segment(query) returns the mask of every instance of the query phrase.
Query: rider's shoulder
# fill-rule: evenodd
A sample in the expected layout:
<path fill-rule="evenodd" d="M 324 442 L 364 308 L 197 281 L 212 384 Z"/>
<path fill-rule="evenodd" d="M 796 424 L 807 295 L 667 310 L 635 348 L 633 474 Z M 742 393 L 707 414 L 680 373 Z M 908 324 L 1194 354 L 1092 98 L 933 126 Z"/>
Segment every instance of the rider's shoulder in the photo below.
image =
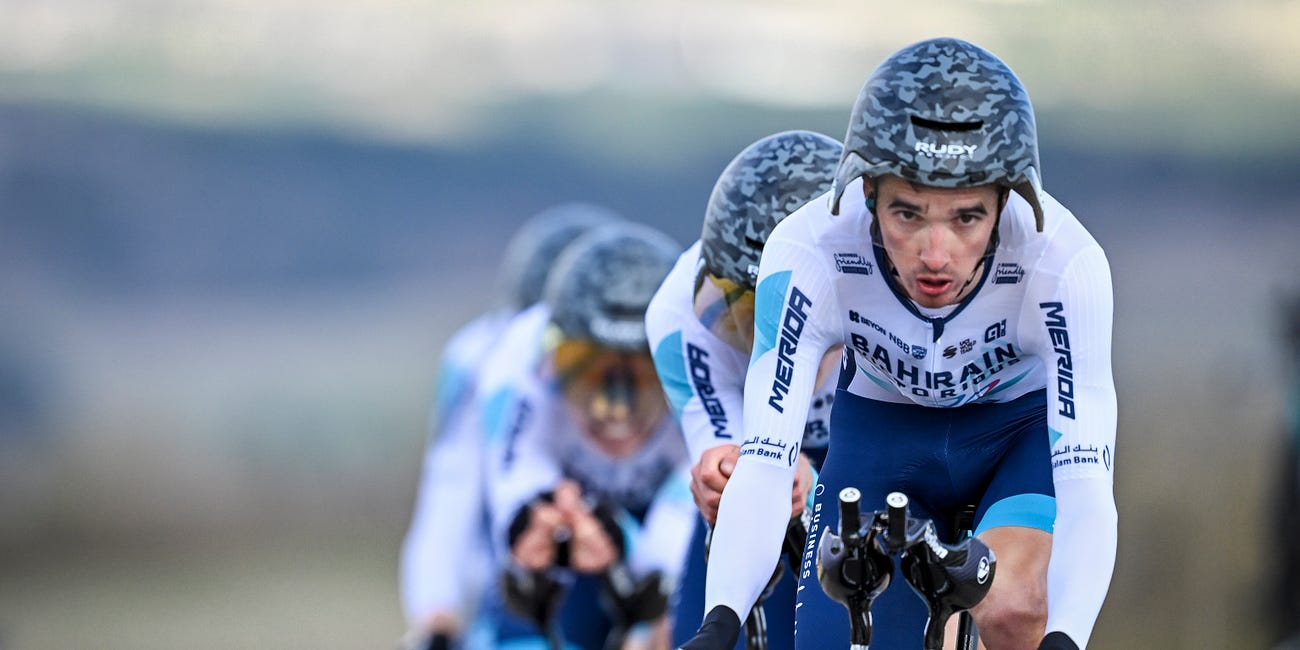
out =
<path fill-rule="evenodd" d="M 1039 195 L 1044 215 L 1044 227 L 1042 232 L 1037 231 L 1034 214 L 1028 202 L 1015 193 L 1011 192 L 1001 229 L 1002 246 L 1021 253 L 1021 257 L 1033 262 L 1033 266 L 1051 266 L 1065 264 L 1083 251 L 1092 249 L 1101 250 L 1097 241 L 1073 212 L 1048 193 L 1043 192 Z"/>
<path fill-rule="evenodd" d="M 839 213 L 831 213 L 831 193 L 827 192 L 810 200 L 777 224 L 768 240 L 764 253 L 771 247 L 796 246 L 811 250 L 823 248 L 841 239 L 857 240 L 865 230 L 862 226 L 864 216 L 869 219 L 863 201 L 841 200 Z M 846 191 L 846 196 L 859 197 L 861 180 L 858 179 Z"/>
<path fill-rule="evenodd" d="M 478 365 L 485 352 L 491 348 L 499 338 L 515 313 L 511 309 L 501 308 L 484 313 L 459 328 L 449 337 L 442 351 L 442 364 L 447 365 L 474 367 Z"/>
<path fill-rule="evenodd" d="M 543 349 L 543 341 L 550 313 L 544 304 L 539 303 L 526 309 L 510 319 L 495 342 L 483 357 L 480 381 L 485 393 L 497 390 L 507 385 L 524 381 L 536 368 Z"/>
<path fill-rule="evenodd" d="M 658 342 L 674 331 L 680 330 L 683 324 L 695 319 L 693 307 L 694 284 L 700 257 L 700 243 L 698 241 L 683 253 L 651 299 L 647 307 L 645 317 L 646 327 L 652 350 Z"/>

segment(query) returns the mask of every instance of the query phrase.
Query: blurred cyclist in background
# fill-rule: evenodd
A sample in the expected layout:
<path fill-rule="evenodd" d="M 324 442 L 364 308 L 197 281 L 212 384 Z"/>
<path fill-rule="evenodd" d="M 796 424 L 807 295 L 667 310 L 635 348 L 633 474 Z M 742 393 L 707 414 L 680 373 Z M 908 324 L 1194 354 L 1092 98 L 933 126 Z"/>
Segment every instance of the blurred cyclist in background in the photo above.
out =
<path fill-rule="evenodd" d="M 515 314 L 540 301 L 547 273 L 562 248 L 593 227 L 622 220 L 607 208 L 584 203 L 565 203 L 543 211 L 526 220 L 509 242 L 503 257 L 498 289 L 506 298 L 505 304 L 471 321 L 451 337 L 442 354 L 430 420 L 430 432 L 413 517 L 401 552 L 401 599 L 408 625 L 407 644 L 421 648 L 456 648 L 479 610 L 480 603 L 491 584 L 481 465 L 486 442 L 467 412 L 474 396 L 483 357 L 499 342 L 506 325 Z"/>
<path fill-rule="evenodd" d="M 1300 293 L 1291 298 L 1283 310 L 1282 319 L 1283 334 L 1290 351 L 1290 391 L 1285 398 L 1285 411 L 1278 458 L 1281 466 L 1274 489 L 1273 503 L 1279 514 L 1271 546 L 1266 557 L 1280 556 L 1281 568 L 1272 574 L 1273 586 L 1272 611 L 1274 634 L 1281 640 L 1277 650 L 1300 650 L 1300 555 L 1294 552 L 1277 553 L 1276 549 L 1294 549 L 1300 536 Z"/>
<path fill-rule="evenodd" d="M 1107 592 L 1116 557 L 1117 513 L 1113 492 L 1117 405 L 1111 366 L 1112 291 L 1109 265 L 1103 250 L 1074 215 L 1042 189 L 1034 113 L 1024 86 L 1000 58 L 967 41 L 942 37 L 917 43 L 888 56 L 869 76 L 854 104 L 833 189 L 780 222 L 765 245 L 757 279 L 754 350 L 745 384 L 744 431 L 739 458 L 720 503 L 708 568 L 706 620 L 688 650 L 722 650 L 734 643 L 743 617 L 763 589 L 782 548 L 798 464 L 783 452 L 800 443 L 823 356 L 830 349 L 845 349 L 831 422 L 830 441 L 814 495 L 812 529 L 838 528 L 838 492 L 849 486 L 860 489 L 862 511 L 883 510 L 889 492 L 905 492 L 915 517 L 933 519 L 940 537 L 951 536 L 950 522 L 965 505 L 976 503 L 975 535 L 997 554 L 997 573 L 986 596 L 970 611 L 987 648 L 1085 648 Z M 844 607 L 827 596 L 818 581 L 801 575 L 794 643 L 801 650 L 849 647 L 849 621 Z M 927 618 L 926 604 L 897 580 L 873 604 L 872 650 L 919 647 Z M 932 591 L 927 600 L 960 590 Z M 804 558 L 815 561 L 815 545 Z"/>
<path fill-rule="evenodd" d="M 603 648 L 610 633 L 620 636 L 622 647 L 667 648 L 666 602 L 678 576 L 695 514 L 688 487 L 689 465 L 682 434 L 670 416 L 647 345 L 644 323 L 645 307 L 682 249 L 670 238 L 644 225 L 622 223 L 596 228 L 567 247 L 549 276 L 543 302 L 515 317 L 485 361 L 476 408 L 489 441 L 488 484 L 493 538 L 502 550 L 503 596 L 512 613 L 498 628 L 497 648 L 537 648 L 539 634 L 584 650 Z"/>
<path fill-rule="evenodd" d="M 809 200 L 829 190 L 843 146 L 825 135 L 804 131 L 790 131 L 768 136 L 748 146 L 727 165 L 715 184 L 707 206 L 701 238 L 682 255 L 648 307 L 646 324 L 659 377 L 684 433 L 693 463 L 691 491 L 704 522 L 713 525 L 719 500 L 739 455 L 744 429 L 741 425 L 744 382 L 754 338 L 754 295 L 760 255 L 768 236 L 778 223 Z M 836 348 L 823 360 L 802 440 L 796 448 L 800 463 L 791 496 L 792 517 L 801 515 L 828 440 L 829 415 L 835 387 L 830 378 L 839 365 L 840 351 Z M 674 614 L 674 641 L 680 643 L 694 634 L 704 614 L 705 540 L 708 527 L 697 524 Z M 796 576 L 779 567 L 783 577 L 764 601 L 769 649 L 792 649 Z M 800 559 L 804 540 L 800 536 L 793 551 L 796 564 Z"/>

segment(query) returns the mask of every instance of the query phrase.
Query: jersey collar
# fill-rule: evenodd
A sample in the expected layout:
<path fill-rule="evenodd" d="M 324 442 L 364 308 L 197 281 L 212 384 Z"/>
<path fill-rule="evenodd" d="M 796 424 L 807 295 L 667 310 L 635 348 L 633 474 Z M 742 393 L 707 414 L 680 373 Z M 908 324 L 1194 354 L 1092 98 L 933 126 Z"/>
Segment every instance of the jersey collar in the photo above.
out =
<path fill-rule="evenodd" d="M 913 315 L 920 320 L 929 323 L 933 329 L 933 339 L 936 343 L 942 336 L 946 323 L 954 318 L 964 310 L 974 299 L 984 285 L 994 265 L 994 259 L 996 252 L 987 257 L 975 288 L 946 316 L 930 317 L 921 313 L 915 304 L 897 283 L 883 246 L 873 244 L 872 248 L 882 275 L 888 287 L 901 304 Z"/>

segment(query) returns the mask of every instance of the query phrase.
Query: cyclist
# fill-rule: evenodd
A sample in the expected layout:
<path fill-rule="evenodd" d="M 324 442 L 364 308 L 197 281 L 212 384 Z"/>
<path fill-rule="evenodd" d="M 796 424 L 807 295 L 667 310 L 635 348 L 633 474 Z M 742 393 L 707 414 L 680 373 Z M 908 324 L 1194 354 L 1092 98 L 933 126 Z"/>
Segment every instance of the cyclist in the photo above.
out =
<path fill-rule="evenodd" d="M 400 562 L 401 599 L 408 623 L 407 642 L 418 647 L 449 647 L 459 642 L 473 618 L 491 579 L 487 553 L 480 465 L 484 440 L 466 415 L 481 367 L 478 360 L 498 341 L 510 317 L 540 300 L 547 271 L 561 249 L 579 235 L 596 226 L 621 220 L 617 214 L 601 206 L 571 201 L 537 213 L 522 224 L 505 249 L 499 283 L 507 303 L 476 318 L 452 335 L 443 352 L 430 419 L 430 434 L 424 457 L 422 475 L 411 523 L 402 547 Z"/>
<path fill-rule="evenodd" d="M 843 146 L 827 136 L 807 131 L 790 131 L 768 136 L 746 147 L 728 164 L 716 182 L 707 205 L 701 239 L 682 254 L 647 309 L 646 324 L 660 380 L 682 428 L 693 461 L 691 491 L 704 522 L 714 524 L 718 501 L 740 451 L 743 386 L 754 336 L 753 317 L 755 283 L 761 249 L 775 225 L 808 200 L 828 190 Z M 825 453 L 834 383 L 820 379 L 805 426 L 792 500 L 792 516 L 801 515 L 813 481 L 813 470 Z M 681 642 L 691 637 L 703 614 L 706 527 L 697 524 L 674 613 L 674 641 Z M 770 649 L 793 648 L 794 575 L 787 575 L 764 601 Z M 822 365 L 828 378 L 838 364 L 838 349 Z"/>
<path fill-rule="evenodd" d="M 667 645 L 666 599 L 681 566 L 694 510 L 688 490 L 689 467 L 682 435 L 670 416 L 652 364 L 643 324 L 646 305 L 681 249 L 665 235 L 646 226 L 624 223 L 597 228 L 572 243 L 556 262 L 542 302 L 513 320 L 485 362 L 478 408 L 489 443 L 489 503 L 494 540 L 501 547 L 508 603 L 514 611 L 546 611 L 535 585 L 555 582 L 565 586 L 563 604 L 550 621 L 507 618 L 498 629 L 499 648 L 536 644 L 537 624 L 558 624 L 566 641 L 579 648 L 602 648 L 611 629 L 635 624 L 627 643 Z M 618 565 L 631 572 L 630 593 L 660 605 L 654 612 L 610 612 L 604 579 Z"/>
<path fill-rule="evenodd" d="M 1041 188 L 1033 110 L 1022 84 L 1001 60 L 970 42 L 947 38 L 922 41 L 892 54 L 870 75 L 855 104 L 832 192 L 810 202 L 776 227 L 763 252 L 756 293 L 756 342 L 745 390 L 745 443 L 718 510 L 706 594 L 708 613 L 699 635 L 684 648 L 723 647 L 765 582 L 780 549 L 795 465 L 778 450 L 799 444 L 818 366 L 825 350 L 842 345 L 845 351 L 830 428 L 831 439 L 817 488 L 811 529 L 837 526 L 836 494 L 846 485 L 861 488 L 863 510 L 882 510 L 886 494 L 897 489 L 911 497 L 913 514 L 941 522 L 964 503 L 977 503 L 975 534 L 997 553 L 998 571 L 989 594 L 972 612 L 987 648 L 1085 648 L 1108 588 L 1115 558 L 1117 518 L 1113 495 L 1116 406 L 1110 359 L 1112 302 L 1109 266 L 1103 251 L 1075 217 Z M 826 597 L 816 579 L 802 572 L 796 619 L 796 648 L 840 648 L 848 646 L 848 622 L 842 607 Z M 920 599 L 896 585 L 875 601 L 872 649 L 917 647 L 927 615 Z"/>

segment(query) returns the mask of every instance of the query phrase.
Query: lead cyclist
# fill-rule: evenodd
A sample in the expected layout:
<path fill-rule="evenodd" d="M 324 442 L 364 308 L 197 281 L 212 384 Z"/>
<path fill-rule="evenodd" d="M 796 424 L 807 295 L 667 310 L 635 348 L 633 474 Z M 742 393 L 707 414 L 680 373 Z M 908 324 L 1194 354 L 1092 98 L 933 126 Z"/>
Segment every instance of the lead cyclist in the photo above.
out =
<path fill-rule="evenodd" d="M 882 509 L 891 490 L 909 494 L 915 515 L 943 522 L 962 504 L 976 503 L 975 533 L 998 557 L 998 574 L 988 595 L 972 612 L 987 648 L 1085 648 L 1108 590 L 1116 553 L 1117 515 L 1113 494 L 1116 400 L 1111 369 L 1112 292 L 1109 265 L 1101 248 L 1075 216 L 1042 189 L 1033 109 L 1022 83 L 1000 59 L 970 42 L 947 38 L 922 41 L 892 54 L 869 76 L 854 106 L 833 188 L 777 225 L 762 254 L 756 296 L 755 346 L 745 385 L 744 445 L 720 504 L 707 580 L 705 623 L 684 649 L 723 648 L 763 587 L 781 548 L 796 464 L 778 450 L 799 444 L 819 362 L 832 347 L 845 349 L 810 533 L 838 525 L 833 499 L 846 485 L 861 488 L 863 511 Z M 812 572 L 815 547 L 807 547 L 796 616 L 796 649 L 847 648 L 849 624 L 841 606 L 825 596 Z M 896 585 L 875 601 L 872 649 L 917 647 L 927 615 L 919 598 Z"/>

